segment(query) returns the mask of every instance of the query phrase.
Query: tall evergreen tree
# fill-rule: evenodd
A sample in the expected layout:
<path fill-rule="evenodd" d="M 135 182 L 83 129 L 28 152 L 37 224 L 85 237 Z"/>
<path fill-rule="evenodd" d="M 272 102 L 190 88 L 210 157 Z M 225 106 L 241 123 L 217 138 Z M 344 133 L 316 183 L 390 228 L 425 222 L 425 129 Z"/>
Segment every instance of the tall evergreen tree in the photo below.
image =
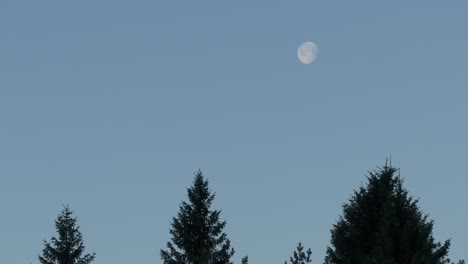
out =
<path fill-rule="evenodd" d="M 312 262 L 311 258 L 312 252 L 310 248 L 305 252 L 304 253 L 304 248 L 300 242 L 297 247 L 296 251 L 293 252 L 293 256 L 291 257 L 290 258 L 290 264 L 307 264 Z M 285 261 L 285 264 L 287 264 L 287 261 Z"/>
<path fill-rule="evenodd" d="M 40 263 L 45 264 L 89 264 L 95 259 L 95 253 L 83 255 L 85 248 L 83 244 L 82 235 L 79 230 L 79 226 L 77 224 L 77 218 L 72 216 L 72 212 L 67 205 L 56 220 L 55 223 L 56 230 L 59 235 L 59 238 L 53 237 L 51 238 L 51 242 L 44 241 L 44 247 L 42 256 L 38 256 Z"/>
<path fill-rule="evenodd" d="M 180 205 L 177 217 L 173 217 L 170 232 L 173 241 L 167 243 L 167 250 L 161 250 L 161 258 L 164 264 L 232 264 L 230 259 L 234 255 L 234 251 L 227 236 L 223 231 L 226 225 L 226 221 L 220 221 L 220 211 L 209 209 L 216 195 L 211 193 L 207 181 L 200 170 L 196 173 L 192 186 L 187 189 L 188 197 L 188 203 L 184 202 Z M 246 257 L 242 262 L 247 261 Z"/>
<path fill-rule="evenodd" d="M 327 249 L 325 264 L 441 264 L 450 262 L 447 257 L 450 244 L 450 239 L 443 243 L 435 242 L 432 233 L 434 220 L 428 220 L 428 215 L 423 213 L 418 206 L 418 199 L 414 199 L 408 195 L 408 191 L 403 188 L 403 181 L 400 176 L 397 169 L 386 165 L 377 171 L 370 172 L 367 185 L 355 191 L 348 203 L 343 205 L 343 213 L 331 231 L 331 242 L 332 246 Z"/>

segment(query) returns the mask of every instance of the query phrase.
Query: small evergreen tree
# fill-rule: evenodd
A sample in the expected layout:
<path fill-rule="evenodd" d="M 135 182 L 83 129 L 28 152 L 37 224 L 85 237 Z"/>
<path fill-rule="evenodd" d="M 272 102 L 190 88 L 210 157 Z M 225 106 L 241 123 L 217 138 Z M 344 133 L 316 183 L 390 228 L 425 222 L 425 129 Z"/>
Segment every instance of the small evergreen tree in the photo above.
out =
<path fill-rule="evenodd" d="M 248 256 L 244 256 L 241 261 L 241 264 L 248 264 Z"/>
<path fill-rule="evenodd" d="M 211 192 L 208 186 L 208 182 L 200 170 L 195 174 L 195 178 L 191 187 L 187 189 L 188 197 L 188 203 L 184 202 L 180 205 L 177 217 L 173 217 L 170 232 L 173 241 L 167 243 L 167 250 L 161 250 L 161 258 L 164 264 L 233 264 L 230 260 L 234 253 L 234 249 L 231 248 L 230 241 L 227 236 L 223 231 L 226 225 L 226 221 L 220 221 L 220 215 L 221 211 L 211 210 L 210 208 L 215 197 Z M 247 257 L 243 261 L 247 262 Z"/>
<path fill-rule="evenodd" d="M 58 239 L 54 237 L 51 238 L 51 242 L 44 241 L 44 247 L 42 256 L 38 256 L 40 263 L 45 264 L 89 264 L 95 259 L 95 253 L 83 255 L 85 248 L 83 244 L 82 235 L 79 230 L 79 226 L 77 224 L 77 218 L 72 216 L 72 212 L 67 205 L 55 221 L 56 230 L 59 235 Z"/>
<path fill-rule="evenodd" d="M 397 173 L 397 169 L 387 165 L 375 172 L 370 172 L 367 185 L 356 191 L 347 204 L 343 205 L 343 214 L 333 228 L 331 232 L 331 242 L 333 247 L 328 247 L 326 255 L 325 264 L 334 264 L 435 264 L 450 263 L 447 257 L 450 244 L 449 239 L 443 243 L 435 242 L 432 234 L 433 226 L 433 221 L 418 208 L 418 199 L 413 199 L 403 187 L 403 181 Z"/>
<path fill-rule="evenodd" d="M 310 263 L 312 262 L 311 258 L 312 252 L 310 248 L 305 252 L 303 251 L 304 249 L 300 242 L 297 247 L 296 251 L 293 252 L 293 256 L 291 257 L 290 258 L 290 264 L 305 264 Z M 285 261 L 285 264 L 287 264 L 287 261 Z"/>

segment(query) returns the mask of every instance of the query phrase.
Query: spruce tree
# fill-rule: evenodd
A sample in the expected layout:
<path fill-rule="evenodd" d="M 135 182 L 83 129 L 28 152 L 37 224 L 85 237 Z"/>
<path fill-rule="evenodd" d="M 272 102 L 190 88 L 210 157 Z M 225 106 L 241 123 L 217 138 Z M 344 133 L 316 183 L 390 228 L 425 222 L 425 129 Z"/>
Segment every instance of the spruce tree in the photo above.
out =
<path fill-rule="evenodd" d="M 170 232 L 173 241 L 167 243 L 167 250 L 161 250 L 160 254 L 164 264 L 232 264 L 231 259 L 235 250 L 231 248 L 230 241 L 227 236 L 223 231 L 226 225 L 226 221 L 220 221 L 220 215 L 221 211 L 210 209 L 215 196 L 210 190 L 208 186 L 208 181 L 199 169 L 195 174 L 193 185 L 187 189 L 188 197 L 188 203 L 184 202 L 180 205 L 177 217 L 173 217 Z M 247 258 L 243 259 L 247 263 Z"/>
<path fill-rule="evenodd" d="M 311 258 L 312 252 L 310 248 L 305 252 L 304 251 L 303 252 L 304 248 L 300 242 L 297 247 L 296 251 L 293 252 L 293 256 L 291 257 L 290 258 L 290 264 L 307 264 L 312 262 Z M 287 264 L 287 261 L 285 261 L 285 264 Z"/>
<path fill-rule="evenodd" d="M 77 218 L 72 216 L 73 212 L 66 205 L 56 220 L 55 223 L 56 230 L 59 235 L 59 238 L 53 237 L 51 238 L 51 242 L 44 241 L 44 247 L 42 256 L 38 256 L 40 263 L 45 264 L 89 264 L 95 259 L 95 253 L 83 255 L 85 248 L 83 244 L 82 235 L 79 230 L 79 226 L 77 224 Z"/>
<path fill-rule="evenodd" d="M 241 264 L 248 264 L 248 256 L 244 256 L 241 261 Z"/>
<path fill-rule="evenodd" d="M 367 185 L 355 191 L 348 203 L 343 205 L 343 213 L 331 231 L 331 241 L 332 247 L 328 247 L 325 259 L 325 264 L 436 264 L 449 263 L 450 261 L 447 257 L 450 244 L 450 239 L 442 243 L 433 241 L 433 220 L 428 220 L 428 215 L 423 213 L 418 206 L 418 199 L 414 199 L 408 195 L 408 191 L 403 186 L 403 181 L 399 174 L 399 170 L 386 164 L 383 168 L 369 173 Z"/>

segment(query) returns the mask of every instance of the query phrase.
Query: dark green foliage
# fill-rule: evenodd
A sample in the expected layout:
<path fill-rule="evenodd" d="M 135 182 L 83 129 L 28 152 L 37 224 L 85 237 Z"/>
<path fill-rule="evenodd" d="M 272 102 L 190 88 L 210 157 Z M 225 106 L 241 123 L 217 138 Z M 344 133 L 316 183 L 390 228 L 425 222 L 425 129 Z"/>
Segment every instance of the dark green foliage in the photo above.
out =
<path fill-rule="evenodd" d="M 450 244 L 449 239 L 442 244 L 434 241 L 432 234 L 433 226 L 433 221 L 428 219 L 428 215 L 422 213 L 417 204 L 418 200 L 409 196 L 407 191 L 403 187 L 403 181 L 397 173 L 398 169 L 385 165 L 382 169 L 369 173 L 367 186 L 356 191 L 347 204 L 343 205 L 343 213 L 331 231 L 331 243 L 333 248 L 328 248 L 325 260 L 326 264 L 434 264 L 449 263 L 447 256 Z"/>
<path fill-rule="evenodd" d="M 226 221 L 220 221 L 220 211 L 210 210 L 211 205 L 214 199 L 215 195 L 210 192 L 208 185 L 208 180 L 205 180 L 201 171 L 197 171 L 193 184 L 188 190 L 188 203 L 184 202 L 180 205 L 178 215 L 172 220 L 170 233 L 172 237 L 172 242 L 167 243 L 167 250 L 161 250 L 161 258 L 165 264 L 232 264 L 230 260 L 234 253 L 234 249 L 231 248 L 230 241 L 227 236 L 223 231 L 226 225 Z"/>
<path fill-rule="evenodd" d="M 72 216 L 72 211 L 66 206 L 58 217 L 55 222 L 56 230 L 59 235 L 59 238 L 52 237 L 50 242 L 44 241 L 44 247 L 42 255 L 37 257 L 42 264 L 89 264 L 95 259 L 95 253 L 83 255 L 85 248 L 82 239 L 82 235 L 79 230 L 79 226 L 77 224 L 77 218 Z"/>
<path fill-rule="evenodd" d="M 241 264 L 248 264 L 248 256 L 246 256 L 242 258 Z"/>
<path fill-rule="evenodd" d="M 312 262 L 311 258 L 312 252 L 310 248 L 305 252 L 303 251 L 304 249 L 300 242 L 297 247 L 297 250 L 293 252 L 293 256 L 291 257 L 290 258 L 290 263 L 293 264 L 305 264 L 310 263 Z M 287 264 L 287 261 L 285 261 L 285 264 Z"/>

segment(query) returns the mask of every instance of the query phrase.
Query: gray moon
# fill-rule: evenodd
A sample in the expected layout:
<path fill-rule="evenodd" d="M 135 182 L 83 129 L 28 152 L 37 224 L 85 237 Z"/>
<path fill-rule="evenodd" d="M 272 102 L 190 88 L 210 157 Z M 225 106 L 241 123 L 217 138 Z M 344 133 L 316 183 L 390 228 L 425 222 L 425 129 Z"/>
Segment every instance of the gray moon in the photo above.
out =
<path fill-rule="evenodd" d="M 304 64 L 309 64 L 315 61 L 316 58 L 318 53 L 318 49 L 317 45 L 313 42 L 304 42 L 304 43 L 300 45 L 297 51 L 297 55 L 299 60 Z"/>

